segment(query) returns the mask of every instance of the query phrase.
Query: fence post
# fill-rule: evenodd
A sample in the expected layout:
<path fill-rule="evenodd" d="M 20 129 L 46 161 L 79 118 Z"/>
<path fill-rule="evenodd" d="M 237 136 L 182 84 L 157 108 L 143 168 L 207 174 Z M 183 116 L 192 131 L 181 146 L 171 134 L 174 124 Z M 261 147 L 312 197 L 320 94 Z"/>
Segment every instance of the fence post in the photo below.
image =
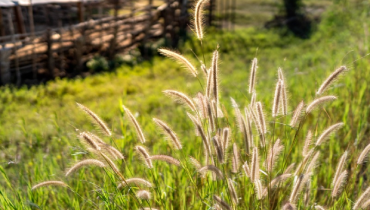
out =
<path fill-rule="evenodd" d="M 83 49 L 84 38 L 85 37 L 81 36 L 76 39 L 75 47 L 76 46 L 75 50 L 76 54 L 76 63 L 77 63 L 76 67 L 77 73 L 80 73 L 82 71 L 83 63 L 82 61 Z"/>
<path fill-rule="evenodd" d="M 113 30 L 113 37 L 110 41 L 109 54 L 109 59 L 113 59 L 115 55 L 115 49 L 117 41 L 118 26 L 117 21 L 119 6 L 119 0 L 114 0 L 114 13 Z"/>
<path fill-rule="evenodd" d="M 48 28 L 46 34 L 47 40 L 46 38 L 47 44 L 47 66 L 49 73 L 50 76 L 53 77 L 54 77 L 54 64 L 53 53 L 52 46 L 53 42 L 52 37 L 52 32 L 50 28 Z"/>
<path fill-rule="evenodd" d="M 3 20 L 2 15 L 2 10 L 0 6 L 0 36 L 5 36 L 5 33 Z"/>
<path fill-rule="evenodd" d="M 83 2 L 78 2 L 77 4 L 78 10 L 78 14 L 79 22 L 83 22 L 84 20 L 84 13 Z"/>
<path fill-rule="evenodd" d="M 17 25 L 18 33 L 22 34 L 25 33 L 25 28 L 23 20 L 23 18 L 20 6 L 18 5 L 14 7 L 14 9 L 16 20 Z"/>

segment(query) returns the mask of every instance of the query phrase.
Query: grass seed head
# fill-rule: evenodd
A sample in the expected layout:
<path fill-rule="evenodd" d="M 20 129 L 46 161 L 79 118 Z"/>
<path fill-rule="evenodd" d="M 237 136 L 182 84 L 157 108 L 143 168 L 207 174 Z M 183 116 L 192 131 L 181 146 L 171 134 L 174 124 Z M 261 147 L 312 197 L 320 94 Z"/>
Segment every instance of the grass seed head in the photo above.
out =
<path fill-rule="evenodd" d="M 170 164 L 177 165 L 175 166 L 180 166 L 180 161 L 170 156 L 166 155 L 153 155 L 149 158 L 152 160 L 157 160 L 164 161 Z"/>
<path fill-rule="evenodd" d="M 370 151 L 370 145 L 369 143 L 361 153 L 357 161 L 357 164 L 360 165 L 364 163 Z"/>
<path fill-rule="evenodd" d="M 32 190 L 34 190 L 41 187 L 50 186 L 54 186 L 69 187 L 67 184 L 61 181 L 44 181 L 46 182 L 42 182 L 33 186 L 31 189 Z"/>
<path fill-rule="evenodd" d="M 171 140 L 172 143 L 175 148 L 175 149 L 179 150 L 183 148 L 182 147 L 181 143 L 176 134 L 166 123 L 158 119 L 154 118 L 153 119 L 153 120 L 164 132 Z"/>
<path fill-rule="evenodd" d="M 348 69 L 344 66 L 342 66 L 337 69 L 330 75 L 329 76 L 322 84 L 319 88 L 317 92 L 316 93 L 317 95 L 321 95 L 335 80 L 339 77 L 339 75 L 346 71 Z"/>
<path fill-rule="evenodd" d="M 160 54 L 161 54 L 174 60 L 185 66 L 191 73 L 195 78 L 198 74 L 196 68 L 192 65 L 190 61 L 180 54 L 174 51 L 167 49 L 162 48 L 158 50 Z"/>
<path fill-rule="evenodd" d="M 309 113 L 320 105 L 330 101 L 336 100 L 338 98 L 334 96 L 323 96 L 319 98 L 318 98 L 313 101 L 307 106 L 306 111 L 307 115 Z"/>
<path fill-rule="evenodd" d="M 121 182 L 117 187 L 118 189 L 122 189 L 120 188 L 127 186 L 127 184 L 144 185 L 142 186 L 149 187 L 153 187 L 152 183 L 151 183 L 148 181 L 144 179 L 140 178 L 129 178 L 131 179 L 126 179 L 126 181 L 125 182 Z"/>
<path fill-rule="evenodd" d="M 84 166 L 88 166 L 93 165 L 101 167 L 105 167 L 105 164 L 102 162 L 98 160 L 94 159 L 87 159 L 80 161 L 75 164 L 67 171 L 65 176 L 69 176 L 71 174 L 75 171 L 79 169 Z"/>
<path fill-rule="evenodd" d="M 258 66 L 257 65 L 257 58 L 254 58 L 252 61 L 251 69 L 250 73 L 249 88 L 249 94 L 252 94 L 254 92 L 256 80 L 256 74 Z"/>
<path fill-rule="evenodd" d="M 77 102 L 78 107 L 91 117 L 97 125 L 99 125 L 102 130 L 103 130 L 106 135 L 110 136 L 112 135 L 110 130 L 102 120 L 92 111 L 83 105 L 78 103 Z"/>
<path fill-rule="evenodd" d="M 339 123 L 335 124 L 327 128 L 318 138 L 316 142 L 316 146 L 319 146 L 326 140 L 334 133 L 342 127 L 344 126 L 344 123 Z"/>
<path fill-rule="evenodd" d="M 136 195 L 139 199 L 144 200 L 150 200 L 151 198 L 151 193 L 149 191 L 145 190 L 141 190 L 137 191 Z"/>
<path fill-rule="evenodd" d="M 143 132 L 139 124 L 134 116 L 129 109 L 124 106 L 123 107 L 123 108 L 127 117 L 134 127 L 136 131 L 138 138 L 141 143 L 145 143 L 145 137 Z"/>
<path fill-rule="evenodd" d="M 145 148 L 141 146 L 136 146 L 136 150 L 144 160 L 145 163 L 148 168 L 153 168 L 153 165 L 149 154 Z"/>
<path fill-rule="evenodd" d="M 228 205 L 230 204 L 228 204 L 218 196 L 214 195 L 213 198 L 217 204 L 221 206 L 223 210 L 224 209 L 227 210 L 232 210 L 232 208 Z"/>

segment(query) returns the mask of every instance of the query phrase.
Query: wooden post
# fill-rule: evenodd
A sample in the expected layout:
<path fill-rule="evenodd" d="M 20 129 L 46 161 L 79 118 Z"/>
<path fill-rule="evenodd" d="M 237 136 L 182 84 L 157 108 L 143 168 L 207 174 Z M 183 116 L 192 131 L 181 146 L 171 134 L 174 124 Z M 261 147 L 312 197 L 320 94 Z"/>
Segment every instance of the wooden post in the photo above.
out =
<path fill-rule="evenodd" d="M 102 48 L 103 45 L 103 37 L 104 33 L 103 28 L 103 23 L 101 20 L 100 25 L 100 44 Z M 103 8 L 104 2 L 101 2 L 98 8 L 99 19 L 102 19 L 103 17 Z"/>
<path fill-rule="evenodd" d="M 23 18 L 20 6 L 18 5 L 12 8 L 14 8 L 14 9 L 16 20 L 17 25 L 18 33 L 22 34 L 25 33 L 25 28 L 23 20 Z"/>
<path fill-rule="evenodd" d="M 10 51 L 13 51 L 9 48 L 3 48 L 1 49 L 0 50 L 0 84 L 6 84 L 10 82 L 11 77 L 10 66 L 10 62 L 9 57 L 12 52 Z"/>
<path fill-rule="evenodd" d="M 0 9 L 0 36 L 5 36 L 4 23 L 3 25 L 2 11 L 1 6 Z"/>
<path fill-rule="evenodd" d="M 78 10 L 78 14 L 79 22 L 83 22 L 84 20 L 84 13 L 83 2 L 78 2 L 77 4 Z"/>
<path fill-rule="evenodd" d="M 21 74 L 19 68 L 19 63 L 18 56 L 17 56 L 15 44 L 16 42 L 14 35 L 15 35 L 14 27 L 12 19 L 10 12 L 7 13 L 9 27 L 12 37 L 12 42 L 14 46 L 13 50 L 14 50 L 15 61 L 16 71 L 17 82 L 16 82 L 18 86 L 21 84 Z"/>
<path fill-rule="evenodd" d="M 59 74 L 62 73 L 63 75 L 64 71 L 64 61 L 63 44 L 62 39 L 63 41 L 63 36 L 62 21 L 60 16 L 59 19 L 58 23 L 59 27 L 59 35 L 60 33 L 59 42 L 59 56 L 58 56 L 60 60 L 59 73 Z"/>
<path fill-rule="evenodd" d="M 52 34 L 51 29 L 49 28 L 46 33 L 47 40 L 46 38 L 47 44 L 47 66 L 49 73 L 51 77 L 54 77 L 54 63 L 53 54 L 52 43 L 53 45 Z"/>
<path fill-rule="evenodd" d="M 77 65 L 76 68 L 77 74 L 81 72 L 83 65 L 82 67 L 83 61 L 82 63 L 83 48 L 84 38 L 85 37 L 81 36 L 80 37 L 76 39 L 76 44 L 75 42 L 76 49 L 75 47 L 76 57 L 76 61 Z"/>
<path fill-rule="evenodd" d="M 117 41 L 118 26 L 117 21 L 119 6 L 119 0 L 114 0 L 114 17 L 113 26 L 114 24 L 113 31 L 113 37 L 110 43 L 109 55 L 109 59 L 113 59 L 115 55 L 115 49 Z"/>
<path fill-rule="evenodd" d="M 29 18 L 30 30 L 32 46 L 32 51 L 31 49 L 32 57 L 32 63 L 33 79 L 37 79 L 36 59 L 35 52 L 35 47 L 34 43 L 35 33 L 34 23 L 33 12 L 32 0 L 29 0 L 28 12 Z"/>
<path fill-rule="evenodd" d="M 45 21 L 48 26 L 52 25 L 51 24 L 50 17 L 49 19 L 49 14 L 48 10 L 47 5 L 43 5 L 43 10 L 45 17 Z"/>
<path fill-rule="evenodd" d="M 135 15 L 134 0 L 130 0 L 131 11 L 130 16 L 132 19 L 133 19 Z M 134 21 L 132 21 L 131 26 L 131 32 L 135 31 L 134 30 L 134 25 L 135 25 Z"/>

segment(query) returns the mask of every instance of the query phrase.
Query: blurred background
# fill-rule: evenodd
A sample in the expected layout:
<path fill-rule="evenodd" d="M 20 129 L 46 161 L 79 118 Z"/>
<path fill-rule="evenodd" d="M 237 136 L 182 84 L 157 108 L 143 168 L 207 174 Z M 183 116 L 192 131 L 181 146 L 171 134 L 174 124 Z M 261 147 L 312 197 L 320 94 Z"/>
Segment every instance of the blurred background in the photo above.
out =
<path fill-rule="evenodd" d="M 186 111 L 161 94 L 164 89 L 175 89 L 193 96 L 202 89 L 202 85 L 174 61 L 160 57 L 156 50 L 160 47 L 175 48 L 196 65 L 199 73 L 201 62 L 210 67 L 211 52 L 219 45 L 220 57 L 220 76 L 221 100 L 229 105 L 231 96 L 239 102 L 241 107 L 250 101 L 247 93 L 250 64 L 254 57 L 259 58 L 259 67 L 257 87 L 259 100 L 266 104 L 270 104 L 277 76 L 277 68 L 282 67 L 286 75 L 289 92 L 290 112 L 303 99 L 308 102 L 314 98 L 316 89 L 327 76 L 339 66 L 346 65 L 350 70 L 330 91 L 339 98 L 331 105 L 331 112 L 320 122 L 325 123 L 343 121 L 346 125 L 344 139 L 338 143 L 338 147 L 330 148 L 327 159 L 328 166 L 339 158 L 338 149 L 347 147 L 348 141 L 361 146 L 368 142 L 369 124 L 370 83 L 369 46 L 370 1 L 364 0 L 209 0 L 205 11 L 205 39 L 201 45 L 192 33 L 192 0 L 18 0 L 0 0 L 0 163 L 10 181 L 0 180 L 0 190 L 12 200 L 29 207 L 39 202 L 58 209 L 72 208 L 67 201 L 58 204 L 59 194 L 49 200 L 45 197 L 32 197 L 27 187 L 39 181 L 63 177 L 62 171 L 68 167 L 70 160 L 83 158 L 87 154 L 79 145 L 75 130 L 92 130 L 97 129 L 77 107 L 76 102 L 83 104 L 100 116 L 113 130 L 115 143 L 126 156 L 132 151 L 136 143 L 133 132 L 122 117 L 122 104 L 130 108 L 141 124 L 147 136 L 148 145 L 154 152 L 167 151 L 166 142 L 159 140 L 160 135 L 154 132 L 152 117 L 159 117 L 173 126 L 185 143 L 190 137 L 191 121 L 184 123 Z M 265 112 L 270 113 L 271 107 L 267 106 Z"/>

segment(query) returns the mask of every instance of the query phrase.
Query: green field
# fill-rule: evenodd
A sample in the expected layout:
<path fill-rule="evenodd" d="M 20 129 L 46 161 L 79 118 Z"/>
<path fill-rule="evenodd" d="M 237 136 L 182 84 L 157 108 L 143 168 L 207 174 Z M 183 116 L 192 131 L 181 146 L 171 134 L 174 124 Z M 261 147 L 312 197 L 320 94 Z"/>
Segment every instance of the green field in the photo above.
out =
<path fill-rule="evenodd" d="M 133 66 L 123 65 L 113 72 L 97 74 L 86 78 L 61 79 L 30 88 L 0 87 L 0 155 L 1 159 L 0 198 L 0 209 L 139 209 L 146 206 L 155 209 L 211 209 L 215 203 L 213 196 L 218 195 L 234 209 L 280 209 L 288 201 L 294 185 L 294 175 L 274 189 L 269 189 L 269 195 L 259 201 L 255 185 L 239 166 L 238 173 L 231 173 L 232 164 L 233 142 L 238 145 L 241 163 L 251 162 L 252 156 L 245 151 L 242 135 L 237 129 L 234 111 L 229 97 L 234 98 L 242 111 L 250 102 L 251 97 L 248 91 L 251 61 L 254 57 L 258 58 L 257 80 L 256 84 L 257 100 L 263 104 L 268 130 L 266 138 L 268 144 L 280 139 L 284 147 L 273 171 L 267 175 L 260 173 L 262 185 L 267 186 L 271 179 L 280 174 L 292 163 L 296 163 L 296 168 L 303 159 L 302 150 L 308 129 L 313 131 L 312 145 L 326 128 L 341 121 L 345 125 L 320 146 L 316 148 L 320 153 L 316 168 L 313 172 L 309 188 L 305 186 L 296 203 L 297 209 L 315 209 L 315 205 L 321 205 L 328 209 L 351 209 L 359 196 L 368 188 L 370 171 L 367 163 L 356 165 L 357 160 L 364 147 L 369 144 L 370 72 L 370 58 L 367 54 L 370 50 L 370 4 L 365 1 L 339 1 L 332 4 L 325 4 L 326 10 L 310 39 L 300 39 L 277 29 L 266 30 L 261 27 L 239 27 L 234 31 L 222 31 L 207 29 L 202 48 L 195 36 L 190 37 L 179 49 L 198 69 L 199 77 L 195 78 L 184 68 L 173 60 L 158 56 L 148 61 Z M 206 83 L 200 68 L 200 63 L 192 51 L 203 61 L 203 55 L 207 67 L 211 66 L 212 53 L 219 44 L 219 81 L 220 101 L 225 117 L 217 119 L 219 128 L 230 127 L 231 137 L 226 164 L 215 163 L 225 177 L 214 181 L 211 172 L 203 177 L 189 161 L 190 155 L 206 166 L 201 138 L 195 135 L 193 124 L 186 114 L 190 110 L 163 94 L 162 90 L 177 90 L 193 97 L 205 91 Z M 117 189 L 120 178 L 111 168 L 86 167 L 65 178 L 65 171 L 80 160 L 98 157 L 77 138 L 78 132 L 89 131 L 100 135 L 106 143 L 113 145 L 125 156 L 124 160 L 114 161 L 125 178 L 138 177 L 144 178 L 153 184 L 152 188 L 134 186 Z M 327 103 L 306 116 L 299 130 L 288 126 L 294 110 L 302 99 L 306 105 L 315 99 L 315 93 L 325 79 L 336 69 L 343 65 L 349 69 L 323 95 L 337 95 L 337 100 Z M 154 169 L 148 169 L 134 147 L 140 144 L 134 128 L 129 122 L 122 105 L 130 109 L 143 129 L 147 141 L 143 144 L 151 155 L 164 154 L 180 160 L 184 167 L 179 167 L 160 161 L 153 161 Z M 278 67 L 283 68 L 288 95 L 288 115 L 275 118 L 271 116 Z M 348 170 L 348 180 L 343 187 L 343 191 L 338 198 L 332 198 L 332 182 L 339 159 L 345 151 L 349 153 L 344 169 Z M 164 120 L 176 133 L 184 147 L 180 152 L 171 146 L 170 141 L 153 122 L 152 117 Z M 113 133 L 112 137 L 104 137 L 102 130 L 76 106 L 77 101 L 92 110 L 106 123 Z M 52 186 L 31 190 L 33 185 L 48 180 L 65 181 L 71 188 Z M 140 200 L 132 194 L 140 189 L 148 189 L 152 194 L 150 201 Z M 226 178 L 232 178 L 239 201 L 237 205 L 233 203 Z M 267 149 L 260 148 L 260 169 L 266 171 L 264 164 Z M 253 130 L 256 143 L 258 140 L 257 130 Z"/>

